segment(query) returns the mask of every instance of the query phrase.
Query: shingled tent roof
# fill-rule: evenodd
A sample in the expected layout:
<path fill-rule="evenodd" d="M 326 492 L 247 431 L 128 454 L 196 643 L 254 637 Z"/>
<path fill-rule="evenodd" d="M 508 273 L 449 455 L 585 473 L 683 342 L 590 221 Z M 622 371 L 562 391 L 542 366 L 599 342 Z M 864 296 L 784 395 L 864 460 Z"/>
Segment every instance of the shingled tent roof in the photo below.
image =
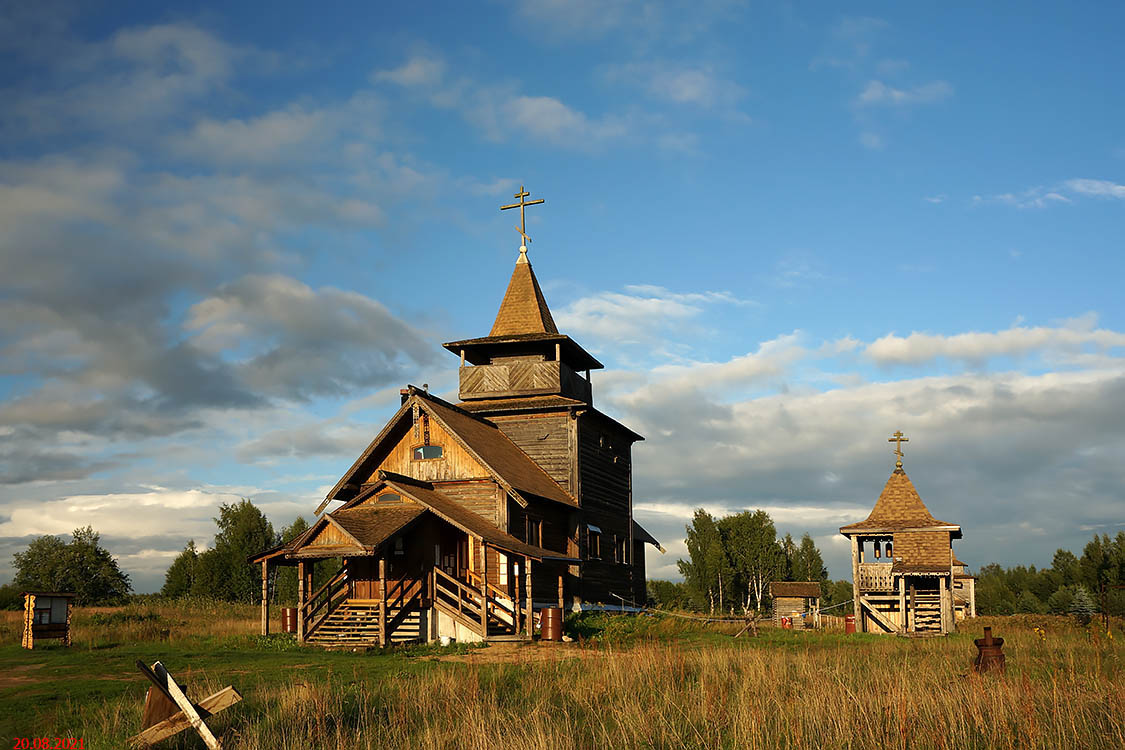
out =
<path fill-rule="evenodd" d="M 537 333 L 559 334 L 558 330 L 554 322 L 544 296 L 525 252 L 521 250 L 507 289 L 489 336 L 496 337 Z"/>
<path fill-rule="evenodd" d="M 926 508 L 913 484 L 901 468 L 896 468 L 889 478 L 872 511 L 866 520 L 841 527 L 840 532 L 844 534 L 860 532 L 889 532 L 913 529 L 960 530 L 959 526 L 935 519 Z"/>

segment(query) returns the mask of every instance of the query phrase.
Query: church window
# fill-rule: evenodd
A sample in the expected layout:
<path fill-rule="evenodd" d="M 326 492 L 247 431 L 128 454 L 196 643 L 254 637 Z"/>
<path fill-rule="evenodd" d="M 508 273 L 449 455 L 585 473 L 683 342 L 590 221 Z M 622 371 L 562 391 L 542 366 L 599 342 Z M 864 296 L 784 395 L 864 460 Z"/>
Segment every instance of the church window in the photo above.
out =
<path fill-rule="evenodd" d="M 587 524 L 588 534 L 587 555 L 588 559 L 601 559 L 601 541 L 602 533 L 600 528 L 592 524 Z"/>
<path fill-rule="evenodd" d="M 376 497 L 377 502 L 381 504 L 390 504 L 403 502 L 400 495 L 393 493 L 384 493 Z"/>
<path fill-rule="evenodd" d="M 627 557 L 626 540 L 624 537 L 614 536 L 614 561 L 621 564 L 625 564 L 628 562 Z"/>
<path fill-rule="evenodd" d="M 441 458 L 443 454 L 442 446 L 436 445 L 424 445 L 414 448 L 413 460 L 425 460 Z"/>
<path fill-rule="evenodd" d="M 525 541 L 529 544 L 538 546 L 542 546 L 542 523 L 541 519 L 529 517 L 526 520 L 526 530 Z"/>
<path fill-rule="evenodd" d="M 506 586 L 508 583 L 508 559 L 506 555 L 502 553 L 498 553 L 498 581 L 500 586 Z"/>

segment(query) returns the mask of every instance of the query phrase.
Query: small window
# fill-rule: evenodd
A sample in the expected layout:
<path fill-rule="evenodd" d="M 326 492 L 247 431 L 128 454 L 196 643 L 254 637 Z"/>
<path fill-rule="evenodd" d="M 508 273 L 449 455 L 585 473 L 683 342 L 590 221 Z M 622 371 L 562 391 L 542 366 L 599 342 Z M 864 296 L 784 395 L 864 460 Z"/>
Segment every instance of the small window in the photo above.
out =
<path fill-rule="evenodd" d="M 393 493 L 386 493 L 381 495 L 378 495 L 376 499 L 379 504 L 386 504 L 401 503 L 402 499 L 400 495 Z"/>
<path fill-rule="evenodd" d="M 525 541 L 529 544 L 542 547 L 542 523 L 541 519 L 533 518 L 526 518 L 526 536 Z"/>
<path fill-rule="evenodd" d="M 425 445 L 414 448 L 413 460 L 425 460 L 441 458 L 443 453 L 442 447 L 438 445 Z"/>
<path fill-rule="evenodd" d="M 593 527 L 588 531 L 588 559 L 601 559 L 601 530 L 595 531 Z"/>
<path fill-rule="evenodd" d="M 397 536 L 394 541 L 394 555 L 404 555 L 404 540 L 402 536 Z"/>
<path fill-rule="evenodd" d="M 614 551 L 615 555 L 615 562 L 623 564 L 627 563 L 627 553 L 626 544 L 627 540 L 623 537 L 615 537 L 615 547 Z"/>

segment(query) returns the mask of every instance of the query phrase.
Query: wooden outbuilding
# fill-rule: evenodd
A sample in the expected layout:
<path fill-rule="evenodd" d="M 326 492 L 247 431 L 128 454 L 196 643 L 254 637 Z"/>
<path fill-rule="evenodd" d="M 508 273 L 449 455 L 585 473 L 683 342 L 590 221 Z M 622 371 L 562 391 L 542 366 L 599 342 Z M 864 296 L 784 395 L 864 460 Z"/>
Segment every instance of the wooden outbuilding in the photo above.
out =
<path fill-rule="evenodd" d="M 769 590 L 773 603 L 773 617 L 775 625 L 780 625 L 783 617 L 791 618 L 795 628 L 820 628 L 820 608 L 821 586 L 819 582 L 774 581 L 770 583 Z"/>
<path fill-rule="evenodd" d="M 299 538 L 251 558 L 262 567 L 262 631 L 268 632 L 270 569 L 280 564 L 298 567 L 298 639 L 318 643 L 378 643 L 451 637 L 462 641 L 531 638 L 538 609 L 546 606 L 623 608 L 645 601 L 644 543 L 657 543 L 632 517 L 631 445 L 642 437 L 594 407 L 590 372 L 603 366 L 569 336 L 559 333 L 526 253 L 523 245 L 489 336 L 445 343 L 459 359 L 459 403 L 451 403 L 413 386 L 403 389 L 400 408 L 316 508 L 317 520 Z M 311 590 L 311 561 L 339 558 L 340 570 L 315 592 Z"/>
<path fill-rule="evenodd" d="M 964 570 L 964 564 L 956 561 L 951 542 L 962 537 L 961 526 L 934 519 L 903 469 L 901 443 L 907 441 L 899 431 L 889 441 L 898 443 L 896 466 L 867 519 L 842 527 L 839 531 L 851 540 L 854 607 L 857 627 L 861 632 L 892 633 L 907 635 L 946 634 L 954 630 L 956 586 L 959 580 L 964 597 L 962 611 L 968 616 L 975 616 L 975 590 Z"/>
<path fill-rule="evenodd" d="M 24 592 L 24 618 L 22 640 L 22 647 L 32 650 L 36 641 L 46 639 L 57 639 L 62 641 L 64 646 L 69 646 L 71 642 L 70 633 L 71 601 L 76 595 L 72 593 L 46 592 Z"/>

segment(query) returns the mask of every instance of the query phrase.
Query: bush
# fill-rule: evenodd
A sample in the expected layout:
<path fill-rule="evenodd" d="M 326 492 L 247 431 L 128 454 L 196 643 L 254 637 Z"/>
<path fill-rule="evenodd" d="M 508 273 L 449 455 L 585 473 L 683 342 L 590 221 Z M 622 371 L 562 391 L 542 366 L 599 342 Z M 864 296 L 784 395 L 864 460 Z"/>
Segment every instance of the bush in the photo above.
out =
<path fill-rule="evenodd" d="M 1097 607 L 1089 593 L 1084 586 L 1078 586 L 1074 595 L 1070 610 L 1072 615 L 1083 625 L 1088 625 L 1094 616 L 1098 611 Z"/>

